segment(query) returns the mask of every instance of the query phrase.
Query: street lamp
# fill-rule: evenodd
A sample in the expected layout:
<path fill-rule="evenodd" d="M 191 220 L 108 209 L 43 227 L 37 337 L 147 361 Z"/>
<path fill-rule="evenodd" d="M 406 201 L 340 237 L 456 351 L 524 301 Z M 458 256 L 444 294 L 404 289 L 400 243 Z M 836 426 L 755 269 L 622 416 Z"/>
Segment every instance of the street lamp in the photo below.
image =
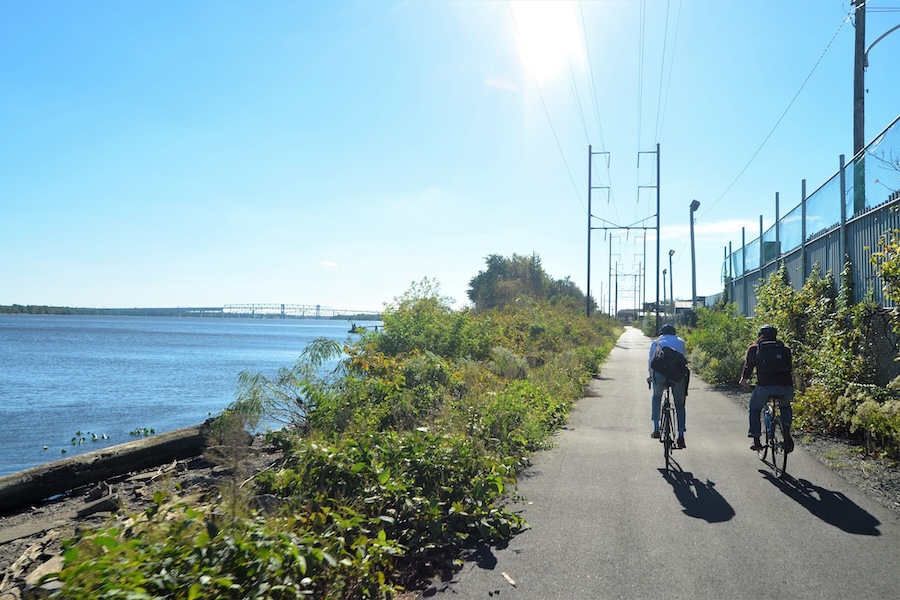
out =
<path fill-rule="evenodd" d="M 676 312 L 675 307 L 675 302 L 673 288 L 673 280 L 674 278 L 673 273 L 672 262 L 672 258 L 675 252 L 673 249 L 670 249 L 668 255 L 669 253 L 669 265 L 670 287 L 670 298 L 672 305 L 672 314 L 674 318 Z"/>
<path fill-rule="evenodd" d="M 695 198 L 690 205 L 690 231 L 691 251 L 692 273 L 692 313 L 696 306 L 697 293 L 696 288 L 696 268 L 695 253 L 694 230 L 694 214 L 701 204 Z"/>
<path fill-rule="evenodd" d="M 668 308 L 668 304 L 666 300 L 666 284 L 665 286 L 667 270 L 665 268 L 662 270 L 663 280 L 663 286 L 662 284 L 663 292 L 663 301 L 664 307 Z"/>

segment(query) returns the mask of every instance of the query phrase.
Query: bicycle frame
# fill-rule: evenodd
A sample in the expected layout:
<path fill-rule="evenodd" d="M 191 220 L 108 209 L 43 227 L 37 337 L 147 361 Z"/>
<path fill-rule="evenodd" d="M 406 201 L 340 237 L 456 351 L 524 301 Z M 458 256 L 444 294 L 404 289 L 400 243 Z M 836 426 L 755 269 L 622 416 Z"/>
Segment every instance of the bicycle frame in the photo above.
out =
<path fill-rule="evenodd" d="M 762 449 L 757 451 L 758 457 L 772 468 L 776 478 L 783 478 L 786 474 L 787 453 L 785 449 L 785 442 L 786 434 L 782 420 L 780 402 L 783 396 L 779 395 L 770 395 L 761 413 L 762 422 L 765 438 L 765 442 Z M 771 463 L 768 459 L 771 454 Z"/>
<path fill-rule="evenodd" d="M 671 386 L 667 381 L 666 387 L 661 398 L 660 417 L 660 441 L 663 445 L 665 468 L 668 470 L 672 461 L 671 456 L 672 450 L 677 448 L 677 417 L 674 403 L 672 399 Z"/>

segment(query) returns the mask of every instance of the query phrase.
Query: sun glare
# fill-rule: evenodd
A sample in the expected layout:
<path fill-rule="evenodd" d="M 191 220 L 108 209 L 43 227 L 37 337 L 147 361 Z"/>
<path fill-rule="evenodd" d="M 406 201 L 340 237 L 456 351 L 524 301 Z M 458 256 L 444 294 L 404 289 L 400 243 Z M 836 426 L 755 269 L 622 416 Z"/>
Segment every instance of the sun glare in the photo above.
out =
<path fill-rule="evenodd" d="M 545 1 L 510 2 L 510 6 L 518 33 L 519 51 L 526 68 L 530 68 L 539 82 L 549 81 L 565 75 L 570 61 L 576 64 L 581 61 L 581 35 L 571 1 Z"/>

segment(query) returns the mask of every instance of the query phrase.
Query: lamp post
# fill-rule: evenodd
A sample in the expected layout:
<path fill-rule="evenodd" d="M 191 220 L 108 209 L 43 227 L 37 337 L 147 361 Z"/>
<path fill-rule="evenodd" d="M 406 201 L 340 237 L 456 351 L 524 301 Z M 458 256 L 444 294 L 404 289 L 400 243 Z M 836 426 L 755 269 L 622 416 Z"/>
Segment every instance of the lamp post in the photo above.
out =
<path fill-rule="evenodd" d="M 692 274 L 692 305 L 691 303 L 692 314 L 696 307 L 697 290 L 696 292 L 696 269 L 695 252 L 694 229 L 694 214 L 701 204 L 695 198 L 690 205 L 690 232 L 691 252 Z"/>
<path fill-rule="evenodd" d="M 670 294 L 669 294 L 672 305 L 672 314 L 674 319 L 676 313 L 675 306 L 675 302 L 673 288 L 673 278 L 672 258 L 675 252 L 673 249 L 670 249 L 668 254 L 669 256 L 669 266 L 670 288 Z"/>
<path fill-rule="evenodd" d="M 666 308 L 668 308 L 668 304 L 666 300 L 666 277 L 667 271 L 665 268 L 662 270 L 663 280 L 663 286 L 662 284 L 663 292 L 663 303 Z"/>

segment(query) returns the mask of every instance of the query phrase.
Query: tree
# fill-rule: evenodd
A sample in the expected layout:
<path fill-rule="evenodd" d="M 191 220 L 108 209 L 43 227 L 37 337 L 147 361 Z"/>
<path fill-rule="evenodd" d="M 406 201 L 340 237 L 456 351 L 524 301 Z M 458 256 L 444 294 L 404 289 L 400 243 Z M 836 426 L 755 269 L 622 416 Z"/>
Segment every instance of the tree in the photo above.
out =
<path fill-rule="evenodd" d="M 586 296 L 568 277 L 554 281 L 543 269 L 540 257 L 534 253 L 529 256 L 514 254 L 509 258 L 494 254 L 485 258 L 487 268 L 471 279 L 467 295 L 478 312 L 495 308 L 501 308 L 522 298 L 560 302 L 583 304 Z"/>

